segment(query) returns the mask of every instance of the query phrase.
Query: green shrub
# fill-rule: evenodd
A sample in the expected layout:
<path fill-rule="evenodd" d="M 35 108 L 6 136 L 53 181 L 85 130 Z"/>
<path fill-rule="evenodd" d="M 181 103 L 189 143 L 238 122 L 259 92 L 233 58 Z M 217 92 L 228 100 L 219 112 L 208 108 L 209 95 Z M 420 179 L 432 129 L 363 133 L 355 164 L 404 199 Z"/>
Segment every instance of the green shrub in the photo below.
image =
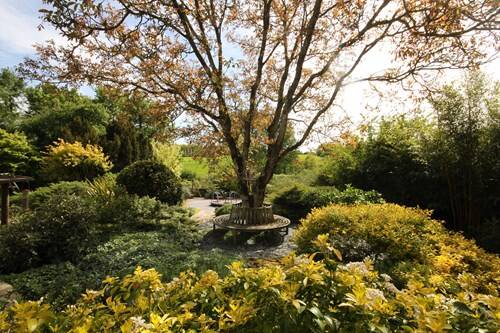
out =
<path fill-rule="evenodd" d="M 153 198 L 145 197 L 141 197 L 134 195 L 125 194 L 119 196 L 99 207 L 98 212 L 99 216 L 98 220 L 103 224 L 112 224 L 120 227 L 135 228 L 145 225 L 153 225 L 158 224 L 161 216 L 162 204 Z"/>
<path fill-rule="evenodd" d="M 84 146 L 81 142 L 68 143 L 61 139 L 49 147 L 46 154 L 42 159 L 42 172 L 46 181 L 66 181 L 92 179 L 107 172 L 111 169 L 112 165 L 107 156 L 102 152 L 102 148 L 96 145 L 88 144 Z"/>
<path fill-rule="evenodd" d="M 447 231 L 441 223 L 430 218 L 430 212 L 414 208 L 408 208 L 392 204 L 366 204 L 353 206 L 341 205 L 333 205 L 315 210 L 304 219 L 294 236 L 299 251 L 305 253 L 313 253 L 318 250 L 315 241 L 319 234 L 328 234 L 331 245 L 341 251 L 345 261 L 358 261 L 368 257 L 374 260 L 376 268 L 381 272 L 390 274 L 401 286 L 410 280 L 420 280 L 427 285 L 448 290 L 461 290 L 464 284 L 473 291 L 498 295 L 498 279 L 500 279 L 500 260 L 497 256 L 489 254 L 461 235 Z"/>
<path fill-rule="evenodd" d="M 185 180 L 192 181 L 195 179 L 196 179 L 196 173 L 194 171 L 190 170 L 182 170 L 181 175 L 180 174 L 181 179 Z"/>
<path fill-rule="evenodd" d="M 345 190 L 341 191 L 334 187 L 323 187 L 295 186 L 283 192 L 274 198 L 273 203 L 273 208 L 275 213 L 285 216 L 296 222 L 303 218 L 314 208 L 322 207 L 332 203 L 343 204 L 379 203 L 384 202 L 380 194 L 375 191 L 365 191 L 354 188 L 348 185 Z"/>
<path fill-rule="evenodd" d="M 190 247 L 199 242 L 201 238 L 196 222 L 191 219 L 192 211 L 178 206 L 169 206 L 149 197 L 140 197 L 136 195 L 122 194 L 103 206 L 98 205 L 97 212 L 102 238 L 106 242 L 111 234 L 117 234 L 125 232 L 146 231 L 155 231 L 160 230 L 170 237 L 177 243 Z"/>
<path fill-rule="evenodd" d="M 17 293 L 21 295 L 22 299 L 29 300 L 39 299 L 43 297 L 45 301 L 57 308 L 62 308 L 68 304 L 77 300 L 86 289 L 95 289 L 100 287 L 101 283 L 101 279 L 97 280 L 91 275 L 69 262 L 62 262 L 64 263 L 46 265 L 28 270 L 21 273 L 0 276 L 2 280 L 12 284 Z"/>
<path fill-rule="evenodd" d="M 62 308 L 66 305 L 76 302 L 80 295 L 88 289 L 96 289 L 101 287 L 101 281 L 108 276 L 117 276 L 122 277 L 133 272 L 138 265 L 148 268 L 156 268 L 163 276 L 163 280 L 167 281 L 176 276 L 182 271 L 189 270 L 200 273 L 210 269 L 224 275 L 228 272 L 226 267 L 234 258 L 216 250 L 210 251 L 194 250 L 176 242 L 176 237 L 183 232 L 178 230 L 177 235 L 163 231 L 149 232 L 135 232 L 118 235 L 97 247 L 90 253 L 74 264 L 68 262 L 35 268 L 17 274 L 3 275 L 0 279 L 12 284 L 17 292 L 21 294 L 24 300 L 43 298 L 57 308 Z"/>
<path fill-rule="evenodd" d="M 226 214 L 230 214 L 232 209 L 233 204 L 224 204 L 224 205 L 215 209 L 215 216 L 218 216 Z"/>
<path fill-rule="evenodd" d="M 156 198 L 162 202 L 174 205 L 179 203 L 182 198 L 182 187 L 179 178 L 169 169 L 161 163 L 150 161 L 138 161 L 123 169 L 117 177 L 117 183 L 124 186 L 129 194 L 136 194 L 140 196 L 148 196 Z"/>
<path fill-rule="evenodd" d="M 10 133 L 0 128 L 0 173 L 10 173 L 25 174 L 34 164 L 38 162 L 35 151 L 24 134 L 20 133 Z"/>
<path fill-rule="evenodd" d="M 53 196 L 69 196 L 73 195 L 80 196 L 85 196 L 88 192 L 89 188 L 87 184 L 83 182 L 76 181 L 68 182 L 62 181 L 64 182 L 55 183 L 48 186 L 42 187 L 37 188 L 36 190 L 29 193 L 29 205 L 31 209 L 37 209 L 44 206 Z M 21 206 L 23 198 L 22 199 L 22 194 L 17 194 L 11 197 L 11 203 L 15 205 Z"/>
<path fill-rule="evenodd" d="M 20 272 L 32 267 L 36 267 L 42 264 L 41 259 L 34 251 L 38 245 L 38 237 L 32 225 L 24 221 L 3 226 L 0 230 L 0 273 L 4 274 L 12 272 Z"/>
<path fill-rule="evenodd" d="M 6 273 L 11 272 L 17 272 L 43 264 L 54 263 L 67 260 L 75 260 L 83 255 L 94 243 L 94 228 L 96 217 L 95 208 L 92 203 L 74 195 L 53 195 L 45 204 L 34 211 L 23 215 L 20 223 L 13 224 L 7 228 L 0 229 L 0 272 Z"/>
<path fill-rule="evenodd" d="M 154 268 L 161 273 L 166 280 L 172 279 L 181 272 L 189 269 L 201 273 L 208 269 L 215 270 L 222 273 L 226 271 L 225 265 L 231 262 L 231 257 L 224 256 L 218 251 L 200 251 L 176 242 L 176 235 L 163 231 L 154 232 L 137 232 L 118 235 L 107 242 L 98 246 L 95 251 L 88 255 L 81 261 L 80 266 L 91 272 L 100 280 L 109 275 L 114 276 L 121 276 L 132 273 L 138 265 L 145 268 Z M 183 231 L 177 230 L 178 237 Z"/>
<path fill-rule="evenodd" d="M 46 202 L 45 206 L 39 208 L 31 214 L 27 215 L 27 222 L 31 224 L 38 238 L 37 248 L 34 250 L 44 263 L 49 263 L 67 260 L 75 260 L 85 253 L 87 249 L 93 245 L 94 227 L 96 216 L 94 204 L 75 195 L 67 196 L 55 195 Z"/>
<path fill-rule="evenodd" d="M 287 332 L 461 332 L 496 332 L 500 327 L 496 316 L 499 299 L 495 297 L 471 293 L 466 296 L 455 298 L 442 293 L 439 289 L 427 288 L 416 282 L 406 289 L 398 291 L 390 282 L 390 278 L 378 275 L 373 269 L 369 261 L 339 266 L 333 259 L 315 261 L 311 258 L 286 257 L 281 263 L 257 268 L 245 268 L 238 262 L 231 264 L 229 274 L 222 279 L 215 271 L 208 271 L 199 277 L 193 273 L 183 273 L 169 283 L 162 283 L 157 271 L 137 268 L 134 273 L 121 279 L 110 277 L 105 280 L 103 288 L 97 291 L 89 291 L 74 305 L 56 313 L 48 305 L 37 302 L 17 303 L 0 313 L 0 329 L 9 332 L 40 331 L 49 331 L 56 327 L 58 332 Z M 330 247 L 322 238 L 318 243 Z"/>

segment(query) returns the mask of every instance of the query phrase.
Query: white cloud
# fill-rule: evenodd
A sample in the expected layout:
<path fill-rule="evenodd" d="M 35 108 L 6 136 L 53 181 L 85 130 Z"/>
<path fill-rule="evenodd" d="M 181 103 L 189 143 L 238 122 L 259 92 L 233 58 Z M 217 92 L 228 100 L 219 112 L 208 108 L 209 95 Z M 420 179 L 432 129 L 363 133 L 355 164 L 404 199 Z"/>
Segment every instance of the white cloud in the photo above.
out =
<path fill-rule="evenodd" d="M 28 55 L 34 52 L 33 43 L 42 42 L 49 39 L 54 39 L 57 41 L 62 41 L 62 38 L 52 29 L 48 27 L 39 31 L 38 27 L 41 22 L 37 10 L 42 7 L 41 1 L 37 0 L 0 0 L 0 22 L 1 26 L 0 33 L 0 55 L 5 54 L 17 54 Z"/>

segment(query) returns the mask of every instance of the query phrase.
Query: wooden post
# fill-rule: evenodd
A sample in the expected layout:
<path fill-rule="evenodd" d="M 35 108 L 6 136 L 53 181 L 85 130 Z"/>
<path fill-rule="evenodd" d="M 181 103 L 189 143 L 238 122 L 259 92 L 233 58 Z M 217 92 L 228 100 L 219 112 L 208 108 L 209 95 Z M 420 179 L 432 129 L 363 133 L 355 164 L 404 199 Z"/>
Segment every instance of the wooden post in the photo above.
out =
<path fill-rule="evenodd" d="M 25 211 L 29 210 L 29 194 L 30 190 L 28 189 L 24 189 L 22 192 L 23 204 L 23 208 Z"/>
<path fill-rule="evenodd" d="M 1 219 L 1 224 L 4 225 L 8 224 L 9 210 L 9 183 L 3 183 L 1 189 L 2 187 L 2 193 L 1 206 L 2 210 Z"/>

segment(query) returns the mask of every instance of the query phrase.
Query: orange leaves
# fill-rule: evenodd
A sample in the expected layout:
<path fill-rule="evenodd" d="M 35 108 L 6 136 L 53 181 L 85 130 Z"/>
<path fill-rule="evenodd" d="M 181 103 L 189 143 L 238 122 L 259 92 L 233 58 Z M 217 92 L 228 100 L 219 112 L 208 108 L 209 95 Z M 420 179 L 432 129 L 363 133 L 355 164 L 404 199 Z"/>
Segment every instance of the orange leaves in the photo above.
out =
<path fill-rule="evenodd" d="M 168 101 L 170 107 L 189 112 L 194 120 L 197 133 L 209 136 L 205 141 L 219 145 L 224 136 L 233 151 L 243 151 L 243 133 L 251 133 L 251 148 L 271 144 L 282 145 L 276 131 L 266 132 L 273 118 L 277 119 L 272 130 L 289 128 L 292 117 L 305 128 L 302 143 L 336 102 L 338 87 L 349 81 L 353 72 L 357 75 L 353 80 L 369 79 L 374 75 L 380 79 L 394 82 L 428 69 L 470 66 L 484 55 L 482 45 L 495 45 L 498 38 L 490 28 L 496 24 L 493 20 L 498 5 L 492 0 L 416 0 L 412 1 L 360 0 L 289 0 L 205 1 L 81 0 L 76 2 L 46 1 L 51 8 L 42 12 L 46 21 L 65 36 L 73 39 L 75 44 L 58 47 L 48 43 L 39 49 L 39 59 L 25 62 L 25 71 L 33 76 L 68 81 L 84 81 L 129 90 L 140 90 L 156 99 Z M 393 54 L 395 63 L 386 66 L 393 71 L 380 75 L 380 68 L 367 68 L 357 74 L 357 65 L 372 54 L 368 50 L 382 48 L 380 42 L 386 43 Z M 257 106 L 252 122 L 245 121 L 253 105 Z M 225 127 L 225 136 L 212 132 Z"/>

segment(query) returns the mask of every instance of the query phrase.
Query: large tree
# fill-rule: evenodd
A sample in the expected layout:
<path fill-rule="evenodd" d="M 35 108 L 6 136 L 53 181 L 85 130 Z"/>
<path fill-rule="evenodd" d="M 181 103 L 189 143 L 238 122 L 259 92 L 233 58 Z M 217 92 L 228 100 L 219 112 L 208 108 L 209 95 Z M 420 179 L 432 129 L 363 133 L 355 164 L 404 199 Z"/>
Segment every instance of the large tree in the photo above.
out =
<path fill-rule="evenodd" d="M 387 81 L 398 82 L 425 70 L 435 71 L 472 66 L 487 55 L 481 52 L 483 45 L 498 45 L 498 4 L 495 0 L 168 0 L 43 0 L 49 6 L 42 10 L 43 19 L 69 39 L 69 43 L 62 46 L 49 43 L 39 47 L 39 59 L 25 61 L 24 71 L 39 78 L 68 82 L 75 81 L 141 90 L 161 100 L 191 113 L 224 139 L 237 173 L 242 193 L 252 207 L 263 203 L 265 189 L 279 161 L 303 144 L 322 118 L 335 103 L 342 88 L 354 80 Z M 382 48 L 389 48 L 395 64 L 385 71 L 356 75 L 356 69 L 373 51 Z M 302 129 L 296 141 L 288 145 L 284 144 L 287 129 L 293 121 Z M 252 151 L 265 145 L 265 163 L 255 170 L 251 161 Z"/>
<path fill-rule="evenodd" d="M 23 80 L 15 75 L 11 70 L 5 68 L 0 70 L 0 128 L 5 129 L 13 129 L 17 126 L 17 121 L 20 116 L 20 110 L 24 101 L 23 100 L 23 91 L 25 88 L 25 84 Z"/>

